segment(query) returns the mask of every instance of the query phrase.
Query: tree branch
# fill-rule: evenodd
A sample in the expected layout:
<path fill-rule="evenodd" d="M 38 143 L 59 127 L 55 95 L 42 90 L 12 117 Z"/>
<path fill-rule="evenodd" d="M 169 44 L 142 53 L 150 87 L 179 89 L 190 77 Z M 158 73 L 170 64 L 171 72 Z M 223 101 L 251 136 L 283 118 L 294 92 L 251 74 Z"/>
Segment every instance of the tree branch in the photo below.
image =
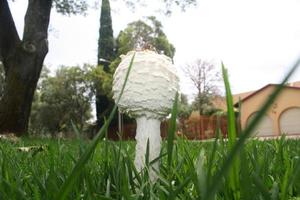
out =
<path fill-rule="evenodd" d="M 34 53 L 38 50 L 42 50 L 44 55 L 46 55 L 48 51 L 48 44 L 47 40 L 48 34 L 48 29 L 50 17 L 51 8 L 52 4 L 52 0 L 38 0 L 40 1 L 33 0 L 29 0 L 28 7 L 25 17 L 25 23 L 23 37 L 23 42 L 22 46 L 24 50 L 30 53 Z M 43 45 L 41 46 L 38 45 Z"/>
<path fill-rule="evenodd" d="M 0 0 L 0 52 L 0 61 L 2 61 L 4 65 L 5 72 L 7 73 L 8 69 L 8 63 L 11 56 L 13 56 L 17 46 L 20 42 L 20 39 L 18 34 L 16 28 L 13 18 L 11 14 L 7 0 Z"/>

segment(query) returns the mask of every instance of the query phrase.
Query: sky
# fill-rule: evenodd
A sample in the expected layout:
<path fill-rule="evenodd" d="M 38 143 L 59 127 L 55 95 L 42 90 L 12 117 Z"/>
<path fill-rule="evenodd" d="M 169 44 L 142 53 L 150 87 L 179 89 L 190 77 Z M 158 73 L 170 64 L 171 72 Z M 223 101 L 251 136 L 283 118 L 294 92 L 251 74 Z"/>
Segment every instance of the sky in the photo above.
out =
<path fill-rule="evenodd" d="M 215 64 L 217 70 L 221 69 L 221 60 L 228 69 L 233 94 L 259 89 L 269 83 L 279 83 L 292 65 L 300 55 L 300 0 L 199 0 L 196 7 L 188 8 L 185 13 L 176 8 L 169 18 L 156 11 L 161 5 L 152 3 L 146 7 L 139 7 L 134 13 L 118 1 L 111 0 L 113 28 L 115 36 L 131 22 L 153 14 L 161 21 L 164 27 L 164 31 L 172 44 L 176 47 L 175 62 L 181 81 L 181 90 L 191 98 L 195 93 L 195 89 L 189 80 L 184 75 L 181 69 L 187 64 L 192 62 L 196 59 L 206 60 Z M 97 56 L 97 46 L 99 26 L 100 6 L 96 9 L 90 9 L 86 16 L 63 16 L 52 10 L 50 22 L 49 45 L 49 52 L 44 63 L 53 71 L 61 65 L 80 65 L 84 63 L 95 64 Z M 18 0 L 10 4 L 12 13 L 19 33 L 22 35 L 25 14 L 28 1 Z M 300 80 L 300 69 L 292 76 L 291 81 Z"/>

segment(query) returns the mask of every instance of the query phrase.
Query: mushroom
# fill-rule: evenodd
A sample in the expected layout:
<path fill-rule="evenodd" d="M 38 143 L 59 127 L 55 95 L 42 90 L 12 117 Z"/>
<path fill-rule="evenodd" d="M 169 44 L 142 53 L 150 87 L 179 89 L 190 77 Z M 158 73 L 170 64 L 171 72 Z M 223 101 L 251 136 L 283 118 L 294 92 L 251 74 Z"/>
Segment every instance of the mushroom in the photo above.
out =
<path fill-rule="evenodd" d="M 122 96 L 117 105 L 120 111 L 126 113 L 130 116 L 136 118 L 137 126 L 135 139 L 137 140 L 134 164 L 137 170 L 140 171 L 145 167 L 145 156 L 147 149 L 147 143 L 149 140 L 149 163 L 160 155 L 161 146 L 160 123 L 170 112 L 174 102 L 176 93 L 179 89 L 179 79 L 176 72 L 176 68 L 174 67 L 170 58 L 164 55 L 159 54 L 153 51 L 147 50 L 142 51 L 131 51 L 126 54 L 121 56 L 122 60 L 115 72 L 113 79 L 113 97 L 116 102 L 120 94 L 123 83 L 131 60 L 134 54 L 135 54 L 130 74 Z M 152 165 L 154 171 L 150 168 L 150 179 L 154 181 L 157 177 L 155 171 L 159 171 L 159 163 L 157 162 Z"/>

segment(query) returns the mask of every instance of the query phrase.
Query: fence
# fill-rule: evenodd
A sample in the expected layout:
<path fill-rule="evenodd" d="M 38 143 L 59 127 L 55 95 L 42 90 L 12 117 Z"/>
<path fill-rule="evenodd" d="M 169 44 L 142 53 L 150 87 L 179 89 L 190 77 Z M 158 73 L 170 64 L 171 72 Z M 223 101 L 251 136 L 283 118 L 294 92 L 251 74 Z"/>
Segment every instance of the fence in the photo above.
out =
<path fill-rule="evenodd" d="M 185 137 L 188 139 L 195 140 L 201 140 L 205 139 L 214 138 L 217 130 L 219 128 L 223 136 L 223 137 L 227 137 L 227 121 L 225 117 L 209 116 L 211 117 L 206 116 L 202 116 L 188 120 L 178 122 L 177 135 Z M 118 140 L 121 136 L 122 140 L 129 140 L 134 139 L 136 130 L 136 123 L 132 123 L 128 124 L 124 124 L 122 130 L 122 134 L 120 137 L 118 134 L 118 127 L 116 126 L 110 127 L 108 131 L 108 135 L 110 139 Z M 168 121 L 163 121 L 161 124 L 161 134 L 162 138 L 166 138 L 168 131 Z"/>
<path fill-rule="evenodd" d="M 122 134 L 118 135 L 119 129 L 118 131 L 118 126 L 114 126 L 110 127 L 108 131 L 108 135 L 109 139 L 115 140 L 119 140 L 121 136 L 122 140 L 131 140 L 135 138 L 136 130 L 136 123 L 130 123 L 128 124 L 124 124 L 122 128 Z M 161 124 L 161 134 L 162 138 L 165 138 L 167 136 L 168 128 L 168 123 L 167 121 L 163 121 Z"/>
<path fill-rule="evenodd" d="M 227 121 L 226 117 L 208 116 L 200 116 L 198 117 L 193 119 L 187 120 L 181 123 L 180 124 L 179 134 L 185 136 L 186 138 L 196 140 L 194 139 L 200 140 L 214 138 L 216 135 L 218 129 L 220 130 L 223 137 L 227 137 Z"/>

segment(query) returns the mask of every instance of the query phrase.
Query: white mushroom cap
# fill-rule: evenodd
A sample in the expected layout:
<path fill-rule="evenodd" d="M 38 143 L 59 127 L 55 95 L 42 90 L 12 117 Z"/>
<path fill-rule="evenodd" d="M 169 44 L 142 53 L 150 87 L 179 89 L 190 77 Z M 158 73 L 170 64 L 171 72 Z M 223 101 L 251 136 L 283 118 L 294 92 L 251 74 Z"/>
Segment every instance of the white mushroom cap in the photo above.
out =
<path fill-rule="evenodd" d="M 122 112 L 126 112 L 131 116 L 136 118 L 137 117 L 145 116 L 148 118 L 161 119 L 165 117 L 169 114 L 173 104 L 176 92 L 179 90 L 179 79 L 177 75 L 175 66 L 172 63 L 170 58 L 164 55 L 160 55 L 153 51 L 145 50 L 147 51 L 135 51 L 128 52 L 126 56 L 121 56 L 122 60 L 115 72 L 113 83 L 113 97 L 115 102 L 119 96 L 130 62 L 134 53 L 136 53 L 126 86 L 125 87 L 124 92 L 118 104 L 118 106 Z"/>

